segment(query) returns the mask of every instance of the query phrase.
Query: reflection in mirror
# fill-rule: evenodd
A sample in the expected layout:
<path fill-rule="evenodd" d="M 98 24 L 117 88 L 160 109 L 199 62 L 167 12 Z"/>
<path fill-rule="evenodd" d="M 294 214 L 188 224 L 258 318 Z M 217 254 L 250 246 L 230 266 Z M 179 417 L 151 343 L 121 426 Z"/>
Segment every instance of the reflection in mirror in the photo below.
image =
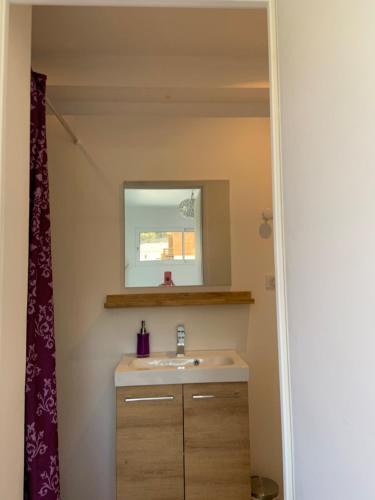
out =
<path fill-rule="evenodd" d="M 125 287 L 185 286 L 198 285 L 203 285 L 202 252 L 202 189 L 197 187 L 175 188 L 138 188 L 124 186 L 125 207 Z"/>

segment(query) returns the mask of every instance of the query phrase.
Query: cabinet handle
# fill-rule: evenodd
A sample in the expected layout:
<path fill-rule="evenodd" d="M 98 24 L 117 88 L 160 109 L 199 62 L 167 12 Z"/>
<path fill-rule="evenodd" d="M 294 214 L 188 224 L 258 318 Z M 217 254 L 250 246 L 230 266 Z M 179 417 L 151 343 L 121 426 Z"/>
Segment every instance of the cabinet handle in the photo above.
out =
<path fill-rule="evenodd" d="M 215 395 L 211 394 L 195 394 L 191 397 L 195 400 L 204 399 L 212 399 L 216 397 Z"/>
<path fill-rule="evenodd" d="M 221 395 L 217 396 L 213 394 L 193 394 L 192 397 L 193 400 L 197 400 L 208 399 L 218 398 L 223 399 L 223 398 L 228 399 L 239 398 L 241 394 L 237 393 L 232 393 L 234 394 L 225 395 Z"/>
<path fill-rule="evenodd" d="M 156 401 L 167 401 L 174 400 L 176 396 L 170 395 L 166 396 L 144 397 L 125 398 L 125 403 L 139 402 Z"/>

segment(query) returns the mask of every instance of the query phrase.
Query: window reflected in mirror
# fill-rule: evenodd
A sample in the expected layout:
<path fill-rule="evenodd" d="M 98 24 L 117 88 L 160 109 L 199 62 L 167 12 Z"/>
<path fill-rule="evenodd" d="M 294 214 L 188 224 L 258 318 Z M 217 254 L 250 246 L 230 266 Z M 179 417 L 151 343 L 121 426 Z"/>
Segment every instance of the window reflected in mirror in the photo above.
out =
<path fill-rule="evenodd" d="M 152 262 L 180 260 L 195 260 L 196 255 L 195 240 L 195 229 L 187 229 L 185 228 L 181 231 L 165 231 L 139 232 L 139 262 Z"/>

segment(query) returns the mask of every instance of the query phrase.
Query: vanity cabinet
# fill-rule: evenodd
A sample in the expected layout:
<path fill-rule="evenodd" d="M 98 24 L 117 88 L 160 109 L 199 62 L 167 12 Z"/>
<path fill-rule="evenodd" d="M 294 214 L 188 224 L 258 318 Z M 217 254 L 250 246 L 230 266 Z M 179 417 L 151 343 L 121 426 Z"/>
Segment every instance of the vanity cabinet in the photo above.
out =
<path fill-rule="evenodd" d="M 117 430 L 116 434 L 117 462 L 117 500 L 184 500 L 183 435 L 183 410 L 182 385 L 163 385 L 161 386 L 121 387 L 117 388 Z"/>
<path fill-rule="evenodd" d="M 233 383 L 219 383 L 126 387 L 117 387 L 117 500 L 248 500 L 250 495 L 248 388 L 246 382 Z"/>
<path fill-rule="evenodd" d="M 240 500 L 244 499 L 249 500 L 250 492 L 249 433 L 248 398 L 248 392 L 247 383 L 224 383 L 216 384 L 188 384 L 183 386 L 184 396 L 184 444 L 185 466 L 185 500 Z"/>

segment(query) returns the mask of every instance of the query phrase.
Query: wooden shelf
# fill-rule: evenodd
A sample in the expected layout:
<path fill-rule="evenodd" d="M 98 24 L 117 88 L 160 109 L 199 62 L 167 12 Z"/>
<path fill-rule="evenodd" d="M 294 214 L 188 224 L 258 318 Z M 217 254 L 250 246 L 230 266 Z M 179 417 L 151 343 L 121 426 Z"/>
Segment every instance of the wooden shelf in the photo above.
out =
<path fill-rule="evenodd" d="M 107 295 L 106 301 L 104 307 L 109 309 L 114 308 L 147 307 L 168 307 L 187 306 L 210 305 L 245 304 L 253 304 L 254 300 L 250 291 L 240 291 L 238 292 L 186 292 L 153 293 L 135 294 Z"/>

